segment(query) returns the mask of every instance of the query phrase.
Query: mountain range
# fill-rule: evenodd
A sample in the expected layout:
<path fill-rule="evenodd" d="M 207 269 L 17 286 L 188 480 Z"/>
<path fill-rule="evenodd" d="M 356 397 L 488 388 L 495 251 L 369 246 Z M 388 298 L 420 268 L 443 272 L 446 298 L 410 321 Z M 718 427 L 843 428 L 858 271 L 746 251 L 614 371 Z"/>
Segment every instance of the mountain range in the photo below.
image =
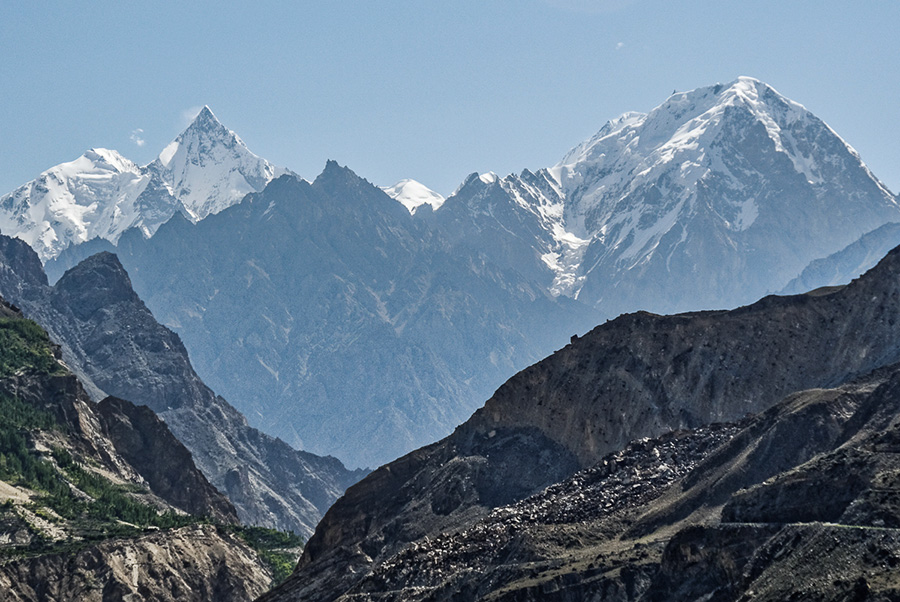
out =
<path fill-rule="evenodd" d="M 117 253 L 139 293 L 159 320 L 181 334 L 203 379 L 229 399 L 257 427 L 305 450 L 335 455 L 354 466 L 374 466 L 447 434 L 506 378 L 599 322 L 636 309 L 664 312 L 733 307 L 782 289 L 813 261 L 840 250 L 868 232 L 900 218 L 896 198 L 870 173 L 853 149 L 818 118 L 757 80 L 742 78 L 730 83 L 676 94 L 648 114 L 630 113 L 610 122 L 552 167 L 505 176 L 471 174 L 447 200 L 408 180 L 383 191 L 332 162 L 311 185 L 290 173 L 227 209 L 195 223 L 189 214 L 179 211 L 151 238 L 134 228 L 114 241 L 97 239 L 68 248 L 45 266 L 52 279 L 96 251 Z M 188 130 L 206 132 L 207 150 L 227 146 L 228 132 L 204 112 Z"/>
<path fill-rule="evenodd" d="M 900 255 L 894 250 L 863 276 L 897 237 L 898 199 L 871 174 L 854 150 L 817 117 L 756 79 L 743 79 L 673 95 L 649 114 L 626 113 L 568 152 L 556 166 L 507 175 L 472 173 L 447 199 L 410 179 L 381 189 L 332 160 L 312 183 L 257 157 L 207 109 L 151 163 L 141 168 L 113 151 L 95 149 L 0 198 L 0 230 L 21 240 L 0 236 L 0 292 L 19 307 L 0 306 L 0 328 L 29 335 L 40 378 L 13 352 L 0 368 L 0 389 L 14 400 L 1 407 L 29 437 L 15 451 L 80 489 L 78 466 L 109 465 L 117 494 L 212 519 L 181 539 L 169 529 L 140 544 L 131 530 L 127 550 L 91 547 L 102 572 L 115 556 L 178 544 L 173 556 L 149 561 L 166 566 L 165 587 L 193 578 L 208 593 L 247 577 L 242 596 L 257 595 L 273 569 L 231 536 L 234 520 L 309 533 L 327 507 L 292 576 L 264 600 L 662 599 L 891 599 L 899 590 L 890 571 L 900 560 L 897 506 L 898 279 Z M 75 521 L 56 534 L 41 521 L 69 506 L 40 497 L 50 511 L 12 502 L 0 510 L 9 540 L 36 529 L 54 541 L 98 527 Z M 40 567 L 21 558 L 0 573 L 0 584 L 36 600 L 48 573 L 62 570 L 41 546 Z M 226 563 L 183 564 L 181 552 L 201 540 L 230 551 Z M 4 494 L 38 500 L 20 487 L 35 476 L 0 456 Z M 61 453 L 57 431 L 21 402 L 90 433 Z M 175 483 L 159 470 L 175 462 L 187 471 Z M 116 517 L 130 528 L 153 528 L 153 520 Z M 105 498 L 86 488 L 88 507 L 100 508 Z M 18 308 L 48 330 L 48 339 L 22 318 Z M 375 471 L 348 470 L 328 453 Z M 117 580 L 118 596 L 138 586 Z M 785 298 L 763 294 L 817 289 Z M 159 594 L 177 597 L 179 584 Z"/>
<path fill-rule="evenodd" d="M 900 558 L 897 469 L 900 367 L 900 250 L 894 250 L 866 275 L 846 286 L 790 297 L 768 297 L 741 309 L 660 316 L 642 312 L 625 315 L 598 327 L 505 383 L 472 417 L 447 438 L 383 466 L 354 486 L 330 509 L 305 548 L 297 572 L 264 600 L 563 600 L 612 598 L 617 600 L 782 599 L 889 599 L 899 588 L 888 558 Z"/>
<path fill-rule="evenodd" d="M 404 207 L 348 169 L 331 162 L 312 184 L 288 174 L 272 182 L 263 192 L 248 196 L 242 203 L 195 224 L 177 215 L 148 240 L 136 231 L 124 234 L 114 249 L 105 241 L 84 245 L 92 253 L 105 247 L 117 253 L 137 292 L 159 320 L 180 333 L 202 378 L 216 391 L 224 391 L 253 425 L 313 454 L 335 455 L 353 465 L 376 466 L 452 429 L 509 374 L 594 323 L 595 313 L 572 299 L 554 297 L 515 271 L 499 267 L 480 251 L 453 245 L 442 233 L 415 219 Z"/>
<path fill-rule="evenodd" d="M 29 243 L 44 261 L 51 259 L 68 247 L 97 237 L 115 242 L 128 228 L 136 228 L 149 237 L 178 211 L 196 221 L 240 201 L 247 193 L 262 190 L 269 181 L 285 172 L 253 154 L 235 133 L 220 124 L 208 107 L 204 107 L 187 129 L 168 145 L 153 162 L 142 168 L 113 150 L 98 148 L 89 150 L 76 160 L 56 166 L 40 174 L 37 178 L 0 198 L 0 231 L 19 237 Z"/>

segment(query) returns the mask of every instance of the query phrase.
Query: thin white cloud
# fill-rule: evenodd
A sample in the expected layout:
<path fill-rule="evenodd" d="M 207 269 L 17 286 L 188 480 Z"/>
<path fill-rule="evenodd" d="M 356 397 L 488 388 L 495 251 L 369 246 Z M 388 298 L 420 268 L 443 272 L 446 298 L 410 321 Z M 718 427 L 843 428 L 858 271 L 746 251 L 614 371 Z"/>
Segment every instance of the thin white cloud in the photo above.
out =
<path fill-rule="evenodd" d="M 620 50 L 625 46 L 624 42 L 618 42 L 615 47 L 616 50 Z"/>
<path fill-rule="evenodd" d="M 203 108 L 201 104 L 184 109 L 181 113 L 181 119 L 185 127 L 191 124 Z"/>
<path fill-rule="evenodd" d="M 146 143 L 142 136 L 145 130 L 138 128 L 131 132 L 130 139 L 139 147 L 143 147 Z"/>

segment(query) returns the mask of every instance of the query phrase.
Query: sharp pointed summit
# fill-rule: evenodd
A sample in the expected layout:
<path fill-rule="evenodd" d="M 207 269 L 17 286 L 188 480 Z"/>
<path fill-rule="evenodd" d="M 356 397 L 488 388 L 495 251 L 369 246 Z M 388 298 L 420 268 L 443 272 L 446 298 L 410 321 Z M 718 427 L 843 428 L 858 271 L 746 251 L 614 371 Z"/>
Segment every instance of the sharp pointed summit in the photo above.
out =
<path fill-rule="evenodd" d="M 218 212 L 240 201 L 246 194 L 261 191 L 269 181 L 287 172 L 252 153 L 236 133 L 228 129 L 217 119 L 208 106 L 204 106 L 191 124 L 171 143 L 161 152 L 159 157 L 147 167 L 160 178 L 172 195 L 182 203 L 192 219 L 196 221 Z"/>
<path fill-rule="evenodd" d="M 199 124 L 207 123 L 211 123 L 220 124 L 219 120 L 217 119 L 208 105 L 204 105 L 198 114 L 195 118 L 193 122 L 194 124 L 201 123 Z"/>

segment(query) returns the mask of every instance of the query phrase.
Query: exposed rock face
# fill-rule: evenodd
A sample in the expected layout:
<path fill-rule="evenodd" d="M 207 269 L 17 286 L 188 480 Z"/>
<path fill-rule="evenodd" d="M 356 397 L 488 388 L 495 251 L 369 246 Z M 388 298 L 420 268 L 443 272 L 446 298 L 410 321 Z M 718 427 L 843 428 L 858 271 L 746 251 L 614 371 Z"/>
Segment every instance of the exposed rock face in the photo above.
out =
<path fill-rule="evenodd" d="M 248 426 L 245 418 L 199 379 L 178 336 L 157 322 L 132 289 L 128 276 L 116 258 L 108 252 L 96 255 L 66 273 L 54 287 L 48 287 L 36 257 L 21 241 L 0 236 L 0 292 L 8 293 L 34 319 L 43 325 L 62 346 L 64 359 L 88 385 L 95 399 L 111 395 L 147 405 L 161 416 L 175 435 L 188 447 L 201 471 L 236 505 L 241 520 L 249 524 L 268 526 L 308 535 L 325 510 L 353 482 L 359 479 L 365 472 L 346 470 L 338 460 L 301 452 Z"/>
<path fill-rule="evenodd" d="M 840 391 L 814 391 L 794 397 L 761 417 L 701 466 L 685 485 L 697 491 L 692 496 L 699 500 L 703 494 L 698 488 L 712 485 L 725 494 L 706 499 L 712 507 L 725 501 L 720 523 L 716 521 L 681 532 L 668 544 L 661 560 L 661 569 L 647 595 L 647 600 L 687 600 L 714 593 L 722 600 L 734 600 L 753 592 L 754 599 L 770 600 L 799 599 L 841 600 L 854 599 L 890 599 L 898 594 L 896 580 L 890 575 L 900 556 L 900 541 L 895 528 L 898 522 L 896 473 L 900 467 L 895 454 L 900 413 L 900 369 L 893 367 L 861 382 L 842 387 Z"/>
<path fill-rule="evenodd" d="M 99 404 L 92 402 L 76 378 L 53 358 L 59 351 L 37 326 L 0 298 L 3 338 L 0 383 L 0 501 L 0 547 L 4 560 L 0 569 L 0 600 L 111 600 L 136 598 L 164 600 L 200 599 L 247 600 L 265 591 L 273 576 L 260 556 L 231 534 L 238 517 L 231 503 L 210 484 L 194 464 L 188 451 L 148 409 L 112 397 Z M 196 525 L 203 516 L 224 526 Z M 194 525 L 171 530 L 172 525 Z"/>
<path fill-rule="evenodd" d="M 214 488 L 198 470 L 184 471 L 174 467 L 195 466 L 190 453 L 175 437 L 151 409 L 146 406 L 136 406 L 129 402 L 113 397 L 107 397 L 96 407 L 105 432 L 113 443 L 118 453 L 144 477 L 153 491 L 187 513 L 201 516 L 205 514 L 227 522 L 237 522 L 237 516 L 234 507 L 219 491 Z"/>
<path fill-rule="evenodd" d="M 500 267 L 518 272 L 556 294 L 571 294 L 576 288 L 575 273 L 566 273 L 564 266 L 557 266 L 556 271 L 546 264 L 550 254 L 555 254 L 558 261 L 571 251 L 565 241 L 556 240 L 559 232 L 563 231 L 562 222 L 564 194 L 559 184 L 546 169 L 535 173 L 525 170 L 521 174 L 501 178 L 470 174 L 456 192 L 433 215 L 417 214 L 418 218 L 425 219 L 455 246 L 482 252 Z M 578 266 L 568 266 L 574 271 Z"/>
<path fill-rule="evenodd" d="M 196 467 L 189 452 L 148 408 L 135 406 L 127 401 L 112 398 L 98 405 L 90 399 L 75 376 L 68 373 L 53 375 L 35 374 L 27 372 L 0 379 L 0 392 L 50 414 L 58 424 L 65 427 L 65 437 L 55 437 L 78 458 L 85 457 L 122 481 L 146 485 L 153 494 L 172 507 L 196 516 L 205 516 L 223 523 L 237 523 L 237 515 L 234 507 L 205 477 Z"/>
<path fill-rule="evenodd" d="M 719 425 L 695 431 L 674 433 L 657 440 L 640 440 L 621 451 L 610 455 L 596 465 L 517 503 L 497 508 L 484 517 L 466 524 L 457 531 L 451 530 L 409 545 L 377 566 L 365 579 L 354 585 L 348 596 L 374 600 L 381 599 L 424 600 L 479 599 L 511 583 L 547 580 L 565 564 L 587 564 L 588 552 L 582 548 L 600 544 L 626 527 L 629 515 L 649 504 L 739 430 L 734 425 Z M 575 599 L 597 585 L 592 578 L 597 577 L 610 589 L 633 590 L 642 581 L 645 588 L 650 579 L 639 566 L 617 584 L 594 565 L 588 571 L 582 565 L 581 570 L 594 575 L 568 575 L 567 599 Z M 578 561 L 564 561 L 566 550 L 579 556 Z M 584 581 L 592 582 L 592 586 L 582 587 Z"/>
<path fill-rule="evenodd" d="M 77 601 L 137 600 L 246 602 L 262 594 L 269 586 L 271 575 L 259 565 L 256 554 L 235 536 L 219 532 L 214 526 L 202 525 L 149 535 L 136 539 L 112 540 L 82 550 L 74 554 L 56 554 L 8 562 L 0 566 L 0 598 L 8 602 Z"/>
<path fill-rule="evenodd" d="M 329 510 L 307 547 L 283 599 L 332 599 L 350 590 L 361 577 L 412 541 L 459 529 L 492 508 L 539 490 L 541 481 L 558 481 L 561 473 L 589 466 L 635 439 L 721 420 L 734 420 L 769 407 L 791 392 L 818 387 L 833 387 L 900 360 L 900 251 L 894 251 L 865 276 L 841 289 L 787 298 L 768 297 L 753 305 L 728 312 L 709 312 L 663 317 L 642 313 L 622 317 L 599 327 L 543 361 L 512 377 L 475 415 L 448 438 L 378 470 L 353 488 Z M 743 467 L 748 480 L 737 482 L 720 474 L 724 488 L 718 493 L 709 482 L 703 494 L 725 496 L 804 461 L 840 442 L 843 423 L 868 385 L 856 391 L 822 393 L 831 405 L 822 417 L 814 412 L 820 405 L 802 397 L 793 401 L 806 409 L 769 424 L 779 444 L 755 447 L 762 456 Z M 687 516 L 706 503 L 687 495 L 670 509 Z M 504 446 L 514 440 L 530 441 L 529 453 L 503 456 Z M 446 515 L 437 501 L 453 497 L 455 490 L 467 493 Z M 474 486 L 486 478 L 502 484 L 499 491 Z M 544 462 L 543 451 L 569 462 L 553 462 L 555 473 Z M 808 435 L 797 439 L 794 428 Z"/>
<path fill-rule="evenodd" d="M 815 389 L 791 395 L 768 411 L 737 424 L 717 425 L 636 441 L 567 479 L 517 503 L 496 508 L 485 516 L 467 519 L 437 535 L 421 538 L 379 559 L 367 573 L 341 577 L 342 588 L 326 588 L 318 598 L 308 582 L 324 583 L 303 572 L 263 600 L 338 599 L 348 601 L 554 600 L 604 600 L 639 601 L 765 599 L 890 599 L 899 592 L 893 572 L 900 561 L 898 451 L 900 444 L 900 366 L 895 365 L 835 389 Z"/>

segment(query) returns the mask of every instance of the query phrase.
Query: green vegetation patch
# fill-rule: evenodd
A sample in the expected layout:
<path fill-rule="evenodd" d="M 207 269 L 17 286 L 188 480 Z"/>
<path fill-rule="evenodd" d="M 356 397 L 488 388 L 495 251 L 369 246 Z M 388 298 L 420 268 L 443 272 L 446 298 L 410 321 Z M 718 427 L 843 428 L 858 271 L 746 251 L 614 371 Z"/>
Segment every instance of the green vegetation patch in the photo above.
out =
<path fill-rule="evenodd" d="M 94 499 L 90 501 L 77 498 L 69 488 L 64 492 L 55 492 L 43 499 L 46 505 L 68 520 L 85 520 L 96 523 L 125 522 L 141 527 L 173 528 L 197 523 L 199 519 L 193 516 L 180 514 L 171 511 L 159 513 L 156 508 L 127 494 L 134 490 L 133 486 L 115 484 L 103 476 L 86 470 L 77 464 L 65 449 L 53 449 L 53 457 L 73 485 Z"/>
<path fill-rule="evenodd" d="M 69 488 L 61 480 L 55 468 L 49 463 L 41 459 L 37 453 L 30 449 L 28 438 L 28 430 L 49 430 L 57 426 L 51 414 L 36 409 L 20 400 L 0 395 L 0 479 L 12 484 L 50 493 Z"/>
<path fill-rule="evenodd" d="M 0 322 L 0 377 L 10 376 L 22 370 L 32 370 L 44 374 L 63 374 L 66 370 L 55 360 L 52 343 L 44 330 L 33 321 L 21 318 L 1 317 Z"/>
<path fill-rule="evenodd" d="M 273 576 L 272 588 L 279 585 L 289 577 L 295 568 L 298 558 L 295 549 L 303 547 L 305 540 L 291 531 L 287 532 L 255 526 L 231 526 L 226 529 L 236 534 L 244 540 L 259 556 L 272 572 Z"/>
<path fill-rule="evenodd" d="M 66 531 L 80 538 L 81 542 L 52 542 L 36 535 L 27 549 L 5 549 L 2 555 L 8 557 L 74 550 L 94 542 L 115 537 L 131 537 L 139 535 L 147 528 L 173 528 L 201 522 L 205 519 L 170 511 L 161 513 L 153 506 L 133 497 L 130 493 L 146 492 L 146 488 L 133 484 L 116 484 L 102 476 L 87 470 L 77 463 L 67 450 L 60 448 L 52 449 L 54 463 L 49 461 L 33 448 L 30 441 L 32 431 L 45 431 L 58 427 L 52 416 L 14 398 L 0 395 L 0 480 L 43 494 L 27 507 L 37 515 L 52 521 L 58 520 L 48 509 L 67 521 Z M 12 503 L 3 506 L 4 513 L 12 510 Z M 93 498 L 89 499 L 78 493 L 76 489 Z"/>

